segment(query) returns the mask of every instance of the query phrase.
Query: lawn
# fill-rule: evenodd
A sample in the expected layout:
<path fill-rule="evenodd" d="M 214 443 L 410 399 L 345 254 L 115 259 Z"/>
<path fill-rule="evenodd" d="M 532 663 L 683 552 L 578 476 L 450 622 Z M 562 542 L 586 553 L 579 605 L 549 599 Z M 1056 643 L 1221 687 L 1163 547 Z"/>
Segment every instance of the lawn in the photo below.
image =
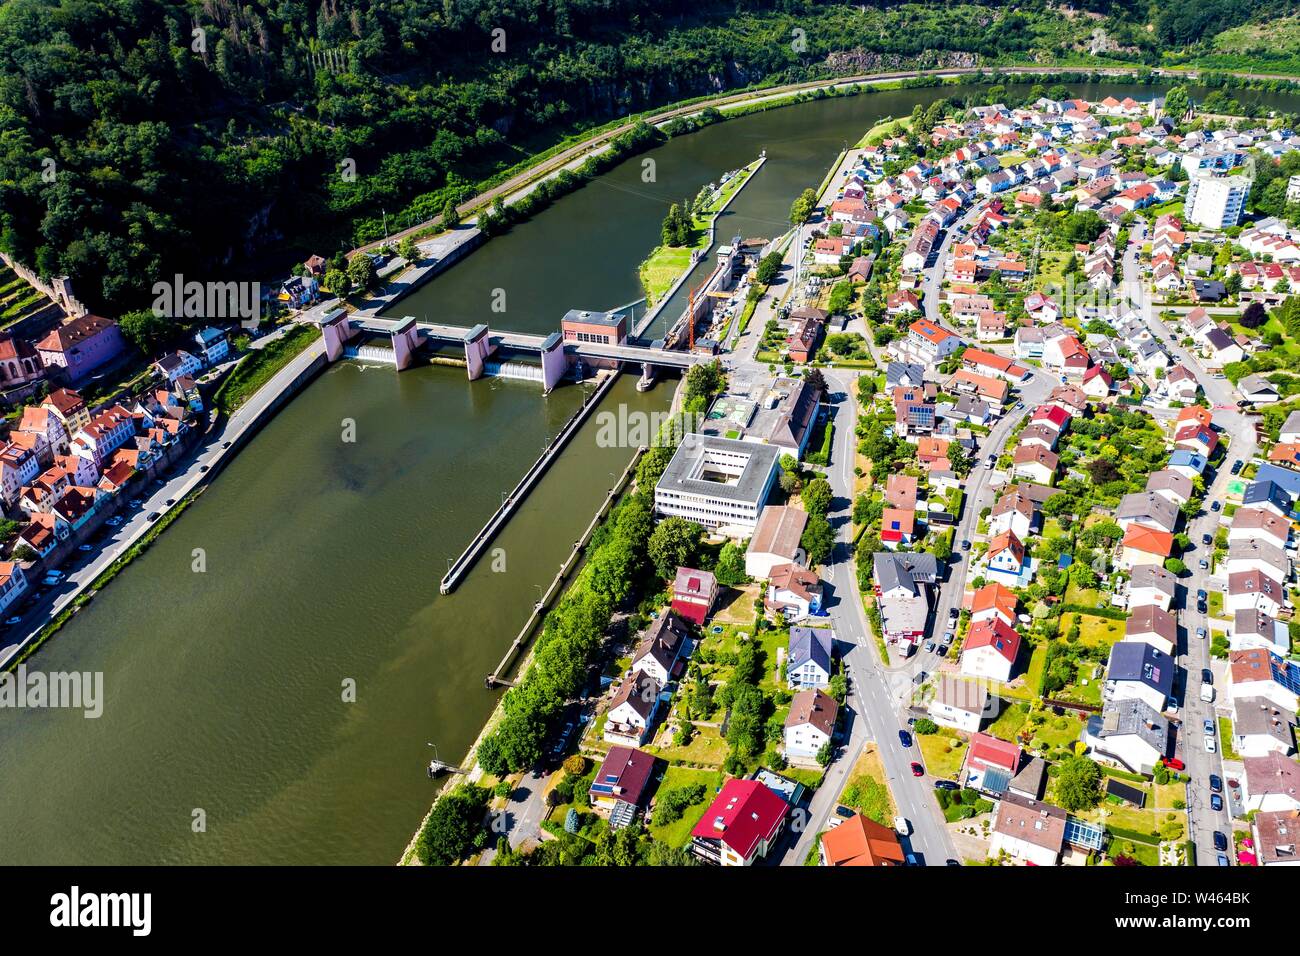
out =
<path fill-rule="evenodd" d="M 1001 710 L 996 720 L 986 728 L 984 732 L 990 735 L 1009 742 L 1014 742 L 1028 719 L 1030 707 L 1026 702 L 1012 702 L 1003 700 L 1001 704 Z"/>
<path fill-rule="evenodd" d="M 684 846 L 689 840 L 691 831 L 701 818 L 723 782 L 723 774 L 718 771 L 698 770 L 681 767 L 670 767 L 659 786 L 658 793 L 702 783 L 706 787 L 703 799 L 698 803 L 691 805 L 680 819 L 662 826 L 651 823 L 648 829 L 655 838 L 674 847 Z"/>
<path fill-rule="evenodd" d="M 660 246 L 639 266 L 639 274 L 647 299 L 647 305 L 653 306 L 689 266 L 694 249 L 690 247 Z"/>
<path fill-rule="evenodd" d="M 840 803 L 863 814 L 870 819 L 885 826 L 891 826 L 895 813 L 895 805 L 887 785 L 882 782 L 886 777 L 878 753 L 873 745 L 867 745 L 851 772 L 844 790 L 840 796 Z"/>
<path fill-rule="evenodd" d="M 1218 720 L 1219 740 L 1223 758 L 1227 760 L 1241 760 L 1240 756 L 1233 747 L 1233 733 L 1231 719 L 1226 716 L 1219 716 Z"/>
<path fill-rule="evenodd" d="M 923 762 L 928 773 L 939 779 L 956 779 L 966 752 L 965 742 L 956 732 L 946 728 L 941 728 L 938 733 L 931 735 L 915 735 L 923 756 Z"/>
<path fill-rule="evenodd" d="M 729 749 L 727 742 L 722 738 L 718 729 L 710 727 L 696 727 L 695 732 L 689 744 L 683 747 L 673 743 L 666 746 L 644 746 L 646 751 L 674 763 L 715 767 L 721 767 L 727 756 Z"/>
<path fill-rule="evenodd" d="M 1224 599 L 1223 593 L 1218 591 L 1210 591 L 1208 594 L 1207 604 L 1210 617 L 1218 618 L 1223 617 Z"/>
<path fill-rule="evenodd" d="M 319 330 L 309 325 L 299 325 L 286 332 L 278 339 L 259 350 L 250 351 L 239 363 L 220 386 L 215 397 L 215 403 L 225 413 L 231 413 L 239 407 L 303 351 L 316 342 L 320 336 Z"/>
<path fill-rule="evenodd" d="M 1125 622 L 1091 615 L 1085 615 L 1071 612 L 1062 616 L 1062 631 L 1068 633 L 1077 620 L 1080 627 L 1080 640 L 1085 644 L 1091 646 L 1112 645 L 1123 638 L 1125 631 Z"/>
<path fill-rule="evenodd" d="M 1036 699 L 1040 689 L 1047 658 L 1048 646 L 1045 642 L 1034 647 L 1023 687 L 1026 699 Z M 1004 692 L 1014 692 L 1004 687 Z"/>

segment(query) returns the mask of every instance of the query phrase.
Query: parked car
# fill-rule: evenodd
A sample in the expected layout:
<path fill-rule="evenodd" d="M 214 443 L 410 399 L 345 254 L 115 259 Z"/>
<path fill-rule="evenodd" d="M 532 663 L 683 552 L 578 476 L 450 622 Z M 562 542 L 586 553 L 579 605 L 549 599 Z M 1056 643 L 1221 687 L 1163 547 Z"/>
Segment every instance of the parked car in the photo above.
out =
<path fill-rule="evenodd" d="M 853 817 L 856 812 L 842 805 L 837 805 L 834 812 L 841 817 L 848 819 Z"/>
<path fill-rule="evenodd" d="M 1235 476 L 1239 474 L 1244 465 L 1244 460 L 1236 460 L 1230 468 L 1231 475 Z"/>
<path fill-rule="evenodd" d="M 904 817 L 900 815 L 895 817 L 894 822 L 894 827 L 898 834 L 902 836 L 906 836 L 910 834 L 911 830 L 909 821 Z"/>
<path fill-rule="evenodd" d="M 92 545 L 88 544 L 83 544 L 78 546 L 78 551 L 83 552 L 89 552 L 94 550 Z"/>
<path fill-rule="evenodd" d="M 1211 505 L 1211 511 L 1216 513 L 1220 511 L 1221 507 L 1221 503 L 1217 500 L 1214 500 Z"/>
<path fill-rule="evenodd" d="M 1222 780 L 1215 774 L 1209 774 L 1209 786 L 1211 790 L 1216 793 L 1220 793 L 1222 790 Z"/>
<path fill-rule="evenodd" d="M 901 745 L 906 748 L 910 748 L 913 742 L 911 735 L 908 731 L 900 729 L 898 735 Z"/>
<path fill-rule="evenodd" d="M 950 644 L 943 644 L 937 649 L 936 654 L 940 657 L 945 657 L 948 652 L 950 648 Z"/>
<path fill-rule="evenodd" d="M 1201 559 L 1198 564 L 1200 570 L 1209 570 L 1209 562 L 1205 559 Z"/>
<path fill-rule="evenodd" d="M 160 516 L 160 512 L 152 512 L 147 516 L 147 520 L 150 522 L 156 521 Z"/>
<path fill-rule="evenodd" d="M 1216 860 L 1218 866 L 1223 866 L 1225 867 L 1230 865 L 1227 856 L 1221 853 L 1217 855 Z"/>
<path fill-rule="evenodd" d="M 1220 831 L 1214 831 L 1213 836 L 1213 840 L 1214 846 L 1217 851 L 1226 851 L 1228 846 L 1226 835 Z"/>
<path fill-rule="evenodd" d="M 1181 771 L 1186 770 L 1186 765 L 1181 759 L 1174 757 L 1168 757 L 1163 760 L 1165 766 L 1170 769 Z"/>
<path fill-rule="evenodd" d="M 1204 739 L 1204 748 L 1207 753 L 1215 753 L 1217 750 L 1217 746 L 1215 738 L 1211 736 L 1206 736 Z"/>
<path fill-rule="evenodd" d="M 1202 627 L 1198 627 L 1196 631 L 1197 638 L 1204 639 L 1207 637 L 1207 632 L 1206 628 Z"/>
<path fill-rule="evenodd" d="M 1211 809 L 1216 812 L 1223 810 L 1223 801 L 1221 795 L 1213 792 L 1210 796 L 1210 801 Z"/>
<path fill-rule="evenodd" d="M 924 768 L 919 762 L 913 762 L 910 764 L 912 775 L 915 777 L 920 777 L 924 775 Z"/>
<path fill-rule="evenodd" d="M 1213 684 L 1213 673 L 1211 669 L 1207 668 L 1202 668 L 1202 682 Z"/>
<path fill-rule="evenodd" d="M 1197 594 L 1197 599 L 1200 601 L 1206 601 L 1208 598 L 1208 594 L 1206 590 L 1202 589 L 1198 589 Z"/>
<path fill-rule="evenodd" d="M 956 619 L 959 617 L 960 613 L 959 609 L 955 607 L 951 608 L 950 607 L 949 616 L 950 619 Z"/>
<path fill-rule="evenodd" d="M 1203 722 L 1204 732 L 1208 735 L 1213 736 L 1214 732 L 1214 724 L 1212 719 L 1206 718 Z"/>
<path fill-rule="evenodd" d="M 959 785 L 955 781 L 947 780 L 936 780 L 934 783 L 934 788 L 943 790 L 954 791 L 960 789 Z"/>
<path fill-rule="evenodd" d="M 963 539 L 961 543 L 961 550 L 969 550 L 971 546 L 971 542 L 967 539 Z"/>
<path fill-rule="evenodd" d="M 5 624 L 9 626 L 15 625 L 21 622 L 22 618 L 19 616 L 12 616 L 5 621 Z"/>
<path fill-rule="evenodd" d="M 933 652 L 936 647 L 936 642 L 932 640 L 927 642 L 924 646 L 925 652 Z"/>
<path fill-rule="evenodd" d="M 1202 540 L 1202 544 L 1207 546 L 1212 544 L 1213 539 L 1211 535 L 1207 533 L 1203 535 Z"/>

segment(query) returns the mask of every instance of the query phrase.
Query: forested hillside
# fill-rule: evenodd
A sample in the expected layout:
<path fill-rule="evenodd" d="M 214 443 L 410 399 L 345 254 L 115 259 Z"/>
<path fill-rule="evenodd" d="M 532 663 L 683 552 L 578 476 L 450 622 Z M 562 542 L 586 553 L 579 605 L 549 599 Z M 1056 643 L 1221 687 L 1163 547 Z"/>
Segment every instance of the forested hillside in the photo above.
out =
<path fill-rule="evenodd" d="M 414 0 L 296 0 L 238 5 L 222 0 L 4 0 L 0 16 L 0 247 L 47 275 L 67 272 L 91 305 L 112 311 L 141 304 L 152 281 L 175 272 L 227 274 L 262 256 L 310 248 L 326 253 L 380 235 L 380 211 L 400 225 L 430 217 L 477 182 L 579 128 L 682 98 L 748 85 L 896 67 L 1021 61 L 1087 63 L 1093 47 L 1109 62 L 1149 63 L 1211 43 L 1213 34 L 1265 14 L 1268 7 L 1224 0 L 1171 0 L 1150 5 L 1129 0 L 1085 0 L 1066 15 L 1045 2 L 960 4 L 832 3 L 797 0 Z"/>

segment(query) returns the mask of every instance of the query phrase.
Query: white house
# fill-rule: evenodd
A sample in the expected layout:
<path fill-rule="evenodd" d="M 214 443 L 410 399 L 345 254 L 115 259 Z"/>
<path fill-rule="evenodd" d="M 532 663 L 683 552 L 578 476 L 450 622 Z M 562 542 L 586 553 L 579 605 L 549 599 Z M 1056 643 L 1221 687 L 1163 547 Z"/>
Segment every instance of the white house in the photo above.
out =
<path fill-rule="evenodd" d="M 1245 773 L 1242 788 L 1242 801 L 1246 811 L 1272 812 L 1300 810 L 1300 764 L 1279 754 L 1255 757 L 1243 757 Z"/>
<path fill-rule="evenodd" d="M 808 514 L 800 509 L 782 506 L 768 506 L 763 509 L 746 552 L 746 575 L 756 580 L 767 580 L 774 567 L 790 563 L 803 564 L 804 553 L 800 546 L 800 541 L 807 522 Z"/>
<path fill-rule="evenodd" d="M 806 689 L 795 694 L 784 727 L 785 757 L 790 760 L 815 760 L 817 754 L 833 738 L 838 708 L 835 699 L 818 689 Z"/>
<path fill-rule="evenodd" d="M 961 672 L 965 675 L 1004 682 L 1010 679 L 1020 648 L 1020 637 L 1017 631 L 997 617 L 989 617 L 974 623 L 970 627 L 962 647 L 961 658 Z"/>
<path fill-rule="evenodd" d="M 27 581 L 21 566 L 15 562 L 0 562 L 0 614 L 6 612 L 14 603 L 20 599 L 27 589 Z"/>
<path fill-rule="evenodd" d="M 788 686 L 794 689 L 821 688 L 828 686 L 831 678 L 833 634 L 828 628 L 791 627 L 786 667 Z"/>
<path fill-rule="evenodd" d="M 988 854 L 993 859 L 1005 856 L 1018 863 L 1039 866 L 1057 866 L 1064 843 L 1068 815 L 1065 811 L 1055 806 L 1027 798 L 1008 791 L 1001 798 L 992 830 Z"/>
<path fill-rule="evenodd" d="M 934 696 L 929 705 L 929 716 L 938 724 L 971 733 L 978 731 L 982 721 L 988 714 L 989 693 L 980 682 L 960 680 L 950 676 L 943 676 Z"/>
<path fill-rule="evenodd" d="M 606 742 L 631 746 L 640 746 L 647 738 L 656 716 L 662 687 L 654 678 L 642 673 L 636 673 L 623 682 L 615 696 L 607 713 L 603 736 Z"/>

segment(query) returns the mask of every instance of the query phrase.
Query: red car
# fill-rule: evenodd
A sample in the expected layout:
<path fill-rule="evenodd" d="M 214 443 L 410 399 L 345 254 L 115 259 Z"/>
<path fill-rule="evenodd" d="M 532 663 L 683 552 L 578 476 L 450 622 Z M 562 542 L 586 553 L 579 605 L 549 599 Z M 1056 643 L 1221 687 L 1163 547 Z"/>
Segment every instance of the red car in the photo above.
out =
<path fill-rule="evenodd" d="M 914 777 L 919 777 L 923 776 L 925 772 L 923 766 L 917 762 L 911 762 L 911 772 Z"/>
<path fill-rule="evenodd" d="M 1175 770 L 1182 771 L 1186 769 L 1186 765 L 1182 760 L 1172 757 L 1163 759 L 1164 765 L 1169 768 Z"/>

